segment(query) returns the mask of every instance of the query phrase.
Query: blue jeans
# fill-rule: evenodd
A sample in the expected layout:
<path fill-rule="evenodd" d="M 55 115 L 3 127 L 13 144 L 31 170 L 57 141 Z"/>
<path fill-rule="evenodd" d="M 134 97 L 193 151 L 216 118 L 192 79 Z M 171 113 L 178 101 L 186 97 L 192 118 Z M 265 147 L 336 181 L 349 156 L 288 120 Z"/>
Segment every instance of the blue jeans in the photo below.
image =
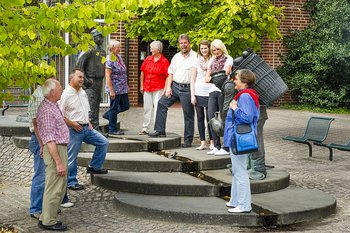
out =
<path fill-rule="evenodd" d="M 246 211 L 251 211 L 252 207 L 251 206 L 251 195 L 250 182 L 248 173 L 247 168 L 248 154 L 237 155 L 233 154 L 231 147 L 230 149 L 230 154 L 232 166 L 232 172 L 231 193 L 231 197 L 229 202 L 231 206 L 240 207 L 241 210 Z"/>
<path fill-rule="evenodd" d="M 117 114 L 118 114 L 125 111 L 129 109 L 130 107 L 128 95 L 127 93 L 125 94 L 116 95 L 114 99 L 110 99 L 110 109 L 105 113 L 109 120 L 109 133 L 111 133 L 117 131 L 116 125 L 117 121 Z"/>
<path fill-rule="evenodd" d="M 94 151 L 92 159 L 90 163 L 90 167 L 97 169 L 101 168 L 105 159 L 109 143 L 109 142 L 102 134 L 95 130 L 89 130 L 87 125 L 83 126 L 83 130 L 79 132 L 75 131 L 73 128 L 69 128 L 70 132 L 70 141 L 68 145 L 68 187 L 78 184 L 77 175 L 77 159 L 80 149 L 82 142 L 96 146 Z"/>
<path fill-rule="evenodd" d="M 43 212 L 42 211 L 42 204 L 45 185 L 45 166 L 43 158 L 40 155 L 40 145 L 35 135 L 34 133 L 31 137 L 29 144 L 29 150 L 33 153 L 34 157 L 34 175 L 33 175 L 31 188 L 30 195 L 30 214 L 39 213 Z"/>

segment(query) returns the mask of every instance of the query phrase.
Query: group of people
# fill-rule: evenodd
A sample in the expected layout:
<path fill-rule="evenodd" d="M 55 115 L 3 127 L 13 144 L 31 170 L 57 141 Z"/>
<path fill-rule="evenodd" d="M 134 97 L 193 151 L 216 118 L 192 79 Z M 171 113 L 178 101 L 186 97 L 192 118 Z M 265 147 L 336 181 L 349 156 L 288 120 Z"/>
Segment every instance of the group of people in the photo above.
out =
<path fill-rule="evenodd" d="M 70 207 L 74 204 L 68 201 L 67 188 L 73 190 L 81 190 L 85 187 L 77 182 L 77 158 L 82 142 L 94 145 L 95 149 L 90 164 L 87 168 L 87 173 L 96 174 L 105 174 L 109 172 L 102 168 L 108 148 L 109 142 L 100 132 L 94 129 L 90 121 L 89 116 L 90 106 L 86 92 L 82 88 L 84 81 L 84 73 L 78 69 L 74 69 L 70 75 L 70 81 L 69 85 L 63 92 L 59 81 L 53 78 L 47 79 L 43 85 L 37 87 L 30 100 L 28 109 L 32 134 L 30 142 L 30 149 L 34 155 L 34 175 L 32 180 L 32 184 L 30 198 L 30 215 L 39 220 L 39 226 L 44 229 L 49 230 L 66 230 L 68 227 L 57 220 L 57 215 L 60 211 L 60 207 Z"/>
<path fill-rule="evenodd" d="M 251 197 L 249 177 L 247 169 L 248 155 L 235 155 L 232 151 L 232 128 L 239 123 L 253 124 L 256 134 L 260 110 L 258 94 L 251 88 L 256 80 L 255 74 L 249 70 L 238 70 L 234 75 L 234 87 L 238 94 L 232 97 L 224 111 L 224 101 L 225 97 L 221 89 L 212 83 L 212 74 L 222 71 L 229 81 L 231 77 L 233 61 L 222 41 L 218 39 L 212 41 L 202 40 L 199 44 L 198 53 L 191 49 L 190 38 L 185 34 L 181 34 L 178 40 L 180 51 L 172 59 L 170 64 L 162 54 L 162 42 L 154 41 L 150 44 L 152 54 L 145 59 L 141 67 L 140 90 L 144 98 L 144 119 L 140 135 L 147 134 L 151 137 L 166 137 L 166 123 L 168 108 L 177 101 L 181 102 L 184 118 L 184 142 L 181 147 L 192 147 L 194 132 L 194 116 L 196 111 L 199 132 L 201 143 L 196 149 L 201 150 L 207 149 L 205 134 L 206 123 L 218 113 L 225 118 L 225 131 L 223 145 L 220 141 L 220 137 L 210 125 L 206 126 L 209 130 L 210 150 L 207 154 L 212 155 L 230 155 L 232 163 L 232 178 L 231 199 L 226 204 L 230 213 L 251 212 Z M 155 117 L 154 122 L 154 132 L 149 132 L 152 109 Z"/>
<path fill-rule="evenodd" d="M 69 207 L 74 204 L 68 201 L 67 188 L 73 190 L 81 190 L 85 187 L 77 182 L 77 158 L 82 142 L 94 145 L 95 149 L 90 164 L 87 168 L 87 173 L 98 174 L 107 174 L 107 170 L 102 168 L 108 148 L 109 143 L 105 136 L 98 131 L 98 119 L 92 118 L 89 114 L 100 111 L 94 106 L 90 108 L 92 100 L 87 94 L 86 87 L 97 89 L 101 86 L 99 81 L 96 85 L 93 79 L 89 84 L 86 78 L 93 75 L 94 70 L 90 66 L 94 64 L 89 62 L 89 56 L 83 55 L 84 60 L 77 63 L 81 66 L 71 71 L 69 86 L 63 91 L 59 81 L 54 78 L 47 79 L 43 85 L 39 85 L 31 97 L 28 108 L 30 123 L 30 130 L 32 134 L 29 147 L 34 156 L 34 170 L 30 198 L 30 215 L 39 220 L 38 224 L 41 228 L 49 230 L 66 230 L 67 226 L 56 219 L 61 207 Z M 216 112 L 222 112 L 224 99 L 222 91 L 211 82 L 211 74 L 223 70 L 229 80 L 234 60 L 229 55 L 223 42 L 217 39 L 211 42 L 203 39 L 199 44 L 199 49 L 198 53 L 191 49 L 190 38 L 185 34 L 181 34 L 178 39 L 180 50 L 172 59 L 171 63 L 162 55 L 163 47 L 161 41 L 153 41 L 150 46 L 152 54 L 145 59 L 141 67 L 140 87 L 144 100 L 144 119 L 140 135 L 149 135 L 149 137 L 166 137 L 166 121 L 168 108 L 179 100 L 182 106 L 184 118 L 184 142 L 181 147 L 192 147 L 194 132 L 194 116 L 196 111 L 201 144 L 195 149 L 200 150 L 207 149 L 205 134 L 206 122 L 213 118 Z M 247 155 L 235 155 L 232 151 L 230 141 L 230 131 L 235 124 L 242 123 L 253 123 L 255 132 L 259 116 L 259 109 L 258 96 L 251 87 L 255 81 L 255 74 L 248 70 L 238 70 L 234 76 L 234 84 L 238 93 L 230 104 L 226 119 L 224 140 L 222 145 L 218 135 L 208 126 L 210 143 L 208 155 L 230 155 L 232 162 L 232 180 L 231 199 L 226 204 L 230 213 L 251 212 L 251 207 L 249 176 L 247 170 Z M 128 94 L 127 69 L 120 55 L 120 45 L 118 41 L 112 40 L 109 45 L 109 51 L 104 68 L 104 75 L 106 79 L 106 89 L 110 97 L 110 109 L 102 116 L 109 120 L 109 135 L 123 135 L 123 131 L 117 129 L 117 114 L 130 108 Z M 97 46 L 100 46 L 100 33 L 94 32 L 94 38 Z M 154 116 L 154 131 L 150 133 L 150 126 L 152 111 Z"/>

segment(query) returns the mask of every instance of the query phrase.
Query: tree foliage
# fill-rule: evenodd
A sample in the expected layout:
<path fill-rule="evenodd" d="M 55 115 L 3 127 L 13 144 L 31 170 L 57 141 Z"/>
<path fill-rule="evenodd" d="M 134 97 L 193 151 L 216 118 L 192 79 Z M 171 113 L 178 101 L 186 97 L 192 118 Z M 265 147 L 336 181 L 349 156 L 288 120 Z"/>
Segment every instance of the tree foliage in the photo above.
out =
<path fill-rule="evenodd" d="M 142 36 L 144 41 L 159 40 L 168 40 L 172 46 L 176 46 L 179 34 L 185 33 L 189 35 L 194 47 L 203 39 L 211 40 L 216 39 L 221 39 L 227 47 L 231 56 L 239 55 L 242 51 L 249 47 L 256 51 L 260 50 L 262 39 L 266 36 L 273 40 L 282 37 L 278 28 L 280 24 L 278 18 L 282 16 L 282 8 L 277 8 L 273 6 L 269 0 L 170 0 L 165 0 L 164 4 L 138 9 L 138 18 L 127 26 L 128 37 Z"/>
<path fill-rule="evenodd" d="M 130 0 L 126 1 L 118 0 L 75 0 L 70 3 L 57 4 L 51 7 L 37 1 L 27 0 L 0 0 L 0 101 L 11 98 L 11 94 L 4 91 L 11 87 L 21 87 L 26 89 L 38 82 L 42 82 L 48 77 L 55 75 L 56 71 L 54 62 L 47 58 L 54 56 L 64 56 L 78 53 L 78 51 L 86 51 L 89 47 L 94 45 L 93 39 L 89 32 L 95 27 L 105 36 L 110 33 L 118 30 L 118 21 L 127 21 L 134 17 L 136 12 L 139 7 L 145 7 L 158 4 L 163 0 Z M 70 34 L 71 42 L 66 44 L 63 36 L 65 32 Z M 103 18 L 106 22 L 102 25 L 94 21 L 98 18 Z"/>
<path fill-rule="evenodd" d="M 279 73 L 283 76 L 293 94 L 298 97 L 300 102 L 311 104 L 318 106 L 331 107 L 345 106 L 349 103 L 350 81 L 350 6 L 348 0 L 336 0 L 332 1 L 324 0 L 309 0 L 306 5 L 310 13 L 311 19 L 310 25 L 304 30 L 294 32 L 291 36 L 285 38 L 285 45 L 288 49 L 288 54 L 283 57 L 283 66 L 279 68 Z"/>

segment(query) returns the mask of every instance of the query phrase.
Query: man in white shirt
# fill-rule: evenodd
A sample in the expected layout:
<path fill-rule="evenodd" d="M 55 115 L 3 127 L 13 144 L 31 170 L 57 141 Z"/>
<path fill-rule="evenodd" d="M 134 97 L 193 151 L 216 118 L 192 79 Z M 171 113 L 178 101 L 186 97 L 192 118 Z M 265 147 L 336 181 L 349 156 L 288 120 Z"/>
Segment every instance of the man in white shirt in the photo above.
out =
<path fill-rule="evenodd" d="M 82 88 L 84 81 L 84 73 L 78 69 L 74 69 L 70 75 L 70 85 L 63 91 L 59 105 L 64 115 L 64 119 L 69 128 L 70 134 L 70 141 L 68 145 L 68 188 L 72 190 L 82 190 L 84 187 L 78 183 L 77 177 L 77 158 L 82 142 L 93 145 L 96 147 L 90 164 L 87 169 L 87 173 L 100 174 L 105 174 L 109 172 L 105 169 L 101 169 L 107 152 L 109 141 L 99 132 L 93 129 L 93 127 L 89 120 L 89 114 L 90 108 L 88 98 L 86 93 Z"/>
<path fill-rule="evenodd" d="M 190 84 L 192 68 L 196 67 L 197 53 L 191 50 L 190 39 L 186 34 L 181 34 L 178 40 L 181 51 L 174 56 L 168 69 L 168 76 L 166 84 L 165 95 L 162 96 L 158 103 L 155 126 L 155 132 L 149 134 L 150 137 L 165 137 L 166 135 L 165 130 L 168 108 L 173 105 L 176 101 L 180 100 L 183 110 L 185 126 L 184 137 L 184 143 L 181 147 L 191 147 L 194 133 L 194 108 L 191 102 Z"/>

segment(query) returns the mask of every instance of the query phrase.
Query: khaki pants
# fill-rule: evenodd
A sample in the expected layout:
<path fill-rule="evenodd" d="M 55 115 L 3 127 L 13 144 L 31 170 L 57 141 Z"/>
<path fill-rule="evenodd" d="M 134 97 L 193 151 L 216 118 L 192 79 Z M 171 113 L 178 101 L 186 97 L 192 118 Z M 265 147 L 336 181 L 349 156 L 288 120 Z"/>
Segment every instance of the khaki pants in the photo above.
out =
<path fill-rule="evenodd" d="M 55 162 L 49 153 L 47 145 L 45 145 L 43 151 L 43 158 L 46 166 L 45 173 L 46 171 L 45 180 L 45 187 L 43 199 L 42 212 L 41 216 L 42 224 L 47 225 L 53 225 L 57 223 L 57 213 L 64 196 L 67 186 L 67 176 L 58 176 L 57 173 L 56 166 Z M 68 174 L 68 168 L 67 170 L 68 165 L 67 146 L 65 145 L 57 145 L 57 149 L 60 156 L 62 162 L 66 169 Z"/>

